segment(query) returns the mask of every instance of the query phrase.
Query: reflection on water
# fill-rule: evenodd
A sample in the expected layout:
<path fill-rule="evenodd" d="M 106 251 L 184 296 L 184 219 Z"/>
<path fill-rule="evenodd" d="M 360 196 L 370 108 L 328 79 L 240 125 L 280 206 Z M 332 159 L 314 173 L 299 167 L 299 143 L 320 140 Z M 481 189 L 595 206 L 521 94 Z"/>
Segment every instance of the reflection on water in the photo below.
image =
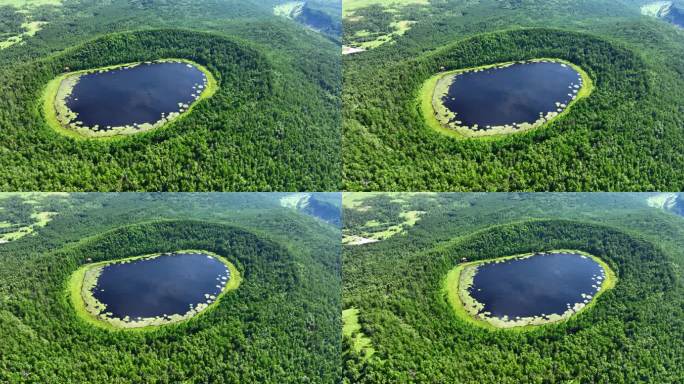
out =
<path fill-rule="evenodd" d="M 111 312 L 116 319 L 128 316 L 133 319 L 138 317 L 145 318 L 176 314 L 184 314 L 199 303 L 205 303 L 220 294 L 230 278 L 230 272 L 226 265 L 211 255 L 177 253 L 157 257 L 152 259 L 141 259 L 128 262 L 111 264 L 104 267 L 93 291 L 93 296 L 100 302 L 107 306 L 106 312 Z"/>
<path fill-rule="evenodd" d="M 583 255 L 570 253 L 552 253 L 548 254 L 538 254 L 531 257 L 512 259 L 479 265 L 469 292 L 471 296 L 484 306 L 483 312 L 490 312 L 492 317 L 508 316 L 511 320 L 517 317 L 530 317 L 553 314 L 562 314 L 578 303 L 586 304 L 596 295 L 606 275 L 603 267 L 591 258 Z"/>
<path fill-rule="evenodd" d="M 98 72 L 82 75 L 66 101 L 67 107 L 78 115 L 75 121 L 81 121 L 83 126 L 90 127 L 98 126 L 97 130 L 105 130 L 130 125 L 153 124 L 172 113 L 183 112 L 195 101 L 206 87 L 206 75 L 196 67 L 189 64 L 176 62 L 160 62 L 137 65 L 133 67 L 123 67 L 104 72 Z"/>

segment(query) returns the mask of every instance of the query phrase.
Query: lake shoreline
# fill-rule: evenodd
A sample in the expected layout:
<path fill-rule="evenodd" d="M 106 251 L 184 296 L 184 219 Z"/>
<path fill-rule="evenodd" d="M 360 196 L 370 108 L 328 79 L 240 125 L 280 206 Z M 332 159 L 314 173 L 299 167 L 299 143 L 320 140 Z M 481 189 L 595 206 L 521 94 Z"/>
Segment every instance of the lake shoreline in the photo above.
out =
<path fill-rule="evenodd" d="M 43 113 L 48 125 L 59 133 L 78 139 L 118 139 L 140 133 L 156 130 L 169 124 L 189 114 L 200 101 L 212 97 L 218 89 L 218 82 L 211 72 L 205 67 L 191 60 L 175 58 L 167 58 L 150 61 L 144 61 L 120 64 L 65 73 L 50 81 L 46 86 L 43 92 Z M 158 64 L 160 63 L 182 63 L 192 66 L 202 72 L 205 80 L 204 88 L 197 98 L 185 108 L 181 108 L 181 112 L 172 112 L 154 123 L 147 123 L 136 125 L 116 126 L 106 130 L 97 130 L 93 127 L 79 125 L 74 121 L 78 115 L 67 106 L 67 101 L 82 76 L 92 74 L 108 72 L 118 69 L 134 68 L 144 64 Z"/>
<path fill-rule="evenodd" d="M 183 322 L 206 313 L 215 307 L 225 294 L 238 288 L 242 280 L 241 274 L 234 265 L 224 257 L 212 252 L 204 250 L 180 250 L 178 251 L 157 253 L 91 263 L 82 266 L 73 273 L 69 279 L 67 293 L 78 317 L 96 326 L 111 330 L 124 329 L 145 330 L 154 329 L 159 326 Z M 95 298 L 92 291 L 97 284 L 98 278 L 103 268 L 109 265 L 127 263 L 138 260 L 151 260 L 163 256 L 178 254 L 198 254 L 210 256 L 218 260 L 226 266 L 230 274 L 226 284 L 218 296 L 209 303 L 198 303 L 198 307 L 183 314 L 173 314 L 166 319 L 162 317 L 146 318 L 134 321 L 107 316 L 103 316 L 102 312 L 106 306 Z"/>
<path fill-rule="evenodd" d="M 580 100 L 589 96 L 593 92 L 594 83 L 590 76 L 581 67 L 563 59 L 549 58 L 538 58 L 536 59 L 522 60 L 491 64 L 475 67 L 458 69 L 440 72 L 434 75 L 424 82 L 418 93 L 418 106 L 425 122 L 433 130 L 451 137 L 462 139 L 472 138 L 479 139 L 492 139 L 501 138 L 512 134 L 526 132 L 546 125 L 569 113 L 573 105 Z M 451 121 L 455 119 L 455 114 L 446 108 L 441 100 L 446 95 L 455 76 L 465 73 L 476 72 L 498 68 L 504 68 L 519 64 L 543 63 L 544 62 L 556 63 L 570 67 L 580 75 L 582 85 L 572 100 L 560 111 L 551 112 L 532 123 L 520 123 L 492 127 L 486 130 L 475 130 L 471 127 L 452 123 L 446 124 L 443 120 Z"/>
<path fill-rule="evenodd" d="M 527 253 L 482 260 L 473 261 L 461 263 L 449 271 L 442 284 L 442 289 L 449 304 L 452 308 L 457 317 L 472 324 L 492 330 L 506 329 L 524 331 L 534 329 L 541 326 L 563 322 L 595 305 L 597 298 L 615 286 L 617 280 L 617 276 L 607 263 L 598 257 L 580 250 L 557 249 L 541 252 Z M 598 263 L 605 273 L 605 277 L 598 290 L 588 303 L 560 314 L 550 315 L 547 320 L 541 317 L 526 318 L 518 321 L 512 320 L 505 320 L 479 315 L 480 310 L 485 307 L 471 296 L 468 290 L 472 284 L 476 271 L 477 266 L 484 264 L 500 262 L 515 259 L 522 259 L 544 254 L 553 254 L 562 253 L 575 254 L 587 257 Z"/>

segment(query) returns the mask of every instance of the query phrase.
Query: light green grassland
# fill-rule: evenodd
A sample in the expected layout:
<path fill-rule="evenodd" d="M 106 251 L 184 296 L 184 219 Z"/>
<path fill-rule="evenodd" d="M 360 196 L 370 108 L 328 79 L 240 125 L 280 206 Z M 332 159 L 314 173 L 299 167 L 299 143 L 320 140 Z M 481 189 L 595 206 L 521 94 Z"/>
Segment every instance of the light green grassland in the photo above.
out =
<path fill-rule="evenodd" d="M 18 35 L 12 36 L 3 41 L 0 41 L 0 50 L 4 49 L 23 42 L 25 38 L 34 36 L 48 22 L 40 21 L 35 21 L 30 20 L 21 24 L 24 32 Z M 62 4 L 62 0 L 0 0 L 0 6 L 12 6 L 18 9 L 30 19 L 31 17 L 31 9 L 39 6 L 48 5 L 59 6 Z"/>
<path fill-rule="evenodd" d="M 406 33 L 411 27 L 415 22 L 407 20 L 400 20 L 398 21 L 394 21 L 389 25 L 394 29 L 394 33 L 379 36 L 373 40 L 358 42 L 355 46 L 360 48 L 367 49 L 371 49 L 376 48 L 384 44 L 393 40 L 393 38 L 400 36 Z M 370 36 L 370 32 L 363 30 L 357 32 L 354 36 L 359 38 Z"/>
<path fill-rule="evenodd" d="M 345 0 L 343 3 L 343 17 L 350 21 L 356 19 L 360 16 L 355 15 L 355 11 L 373 5 L 382 5 L 388 12 L 393 13 L 395 18 L 399 12 L 401 7 L 412 5 L 429 5 L 429 0 Z M 376 48 L 406 33 L 415 22 L 410 20 L 395 19 L 389 25 L 395 30 L 391 33 L 377 36 L 375 39 L 366 41 L 361 39 L 352 46 L 356 48 L 369 49 Z M 369 31 L 361 30 L 354 34 L 355 37 L 362 38 L 370 36 Z"/>
<path fill-rule="evenodd" d="M 392 23 L 391 22 L 391 26 L 395 28 L 395 34 L 398 35 L 402 35 L 406 33 L 411 27 L 415 22 L 416 21 L 401 20 L 403 21 L 396 21 Z"/>
<path fill-rule="evenodd" d="M 135 260 L 159 257 L 162 253 L 151 254 L 88 264 L 81 267 L 73 273 L 66 284 L 65 295 L 68 301 L 72 304 L 76 314 L 79 318 L 97 327 L 108 330 L 145 331 L 154 330 L 159 326 L 184 322 L 205 314 L 214 309 L 225 294 L 238 288 L 242 280 L 241 274 L 234 265 L 223 257 L 212 252 L 200 250 L 180 250 L 171 253 L 200 253 L 209 255 L 216 258 L 227 266 L 230 272 L 230 276 L 222 292 L 209 304 L 202 305 L 200 310 L 193 310 L 183 315 L 172 315 L 170 320 L 156 318 L 142 319 L 141 321 L 129 322 L 120 319 L 99 317 L 100 310 L 106 308 L 104 304 L 98 302 L 92 295 L 92 288 L 96 286 L 101 269 L 108 264 L 129 262 Z"/>
<path fill-rule="evenodd" d="M 127 129 L 96 132 L 86 128 L 72 129 L 61 122 L 59 116 L 67 116 L 73 114 L 64 105 L 62 98 L 67 97 L 71 91 L 63 86 L 71 79 L 75 79 L 84 74 L 111 70 L 123 67 L 128 67 L 142 64 L 142 62 L 128 63 L 78 71 L 63 74 L 50 81 L 43 90 L 41 107 L 43 115 L 48 125 L 57 132 L 66 136 L 77 139 L 118 140 L 134 134 L 140 134 L 151 130 L 155 130 L 181 119 L 192 111 L 199 102 L 214 95 L 218 88 L 218 83 L 209 70 L 203 66 L 189 60 L 176 58 L 168 58 L 153 61 L 157 62 L 181 62 L 195 66 L 205 74 L 207 81 L 207 85 L 198 98 L 186 110 L 179 114 L 171 115 L 164 120 L 156 124 L 143 127 L 139 130 Z M 73 88 L 76 82 L 72 84 L 65 86 Z"/>
<path fill-rule="evenodd" d="M 363 209 L 364 202 L 369 199 L 385 195 L 385 193 L 379 192 L 371 192 L 367 193 L 344 193 L 343 198 L 342 204 L 344 208 L 351 209 Z"/>
<path fill-rule="evenodd" d="M 349 193 L 344 193 L 342 203 L 344 208 L 353 209 L 359 209 L 363 210 L 365 201 L 376 197 L 387 196 L 391 197 L 393 202 L 406 203 L 412 197 L 417 195 L 421 196 L 436 195 L 436 193 L 428 192 L 363 192 L 361 193 L 351 192 Z"/>
<path fill-rule="evenodd" d="M 379 36 L 373 40 L 363 41 L 354 44 L 354 47 L 365 49 L 373 49 L 378 47 L 392 40 L 392 34 L 384 35 Z M 355 37 L 364 37 L 371 35 L 366 31 L 360 31 L 355 34 Z"/>
<path fill-rule="evenodd" d="M 30 216 L 34 221 L 31 225 L 21 227 L 15 224 L 7 222 L 0 222 L 0 228 L 8 228 L 17 226 L 16 230 L 12 232 L 0 235 L 0 244 L 16 240 L 31 234 L 38 228 L 46 226 L 57 213 L 54 212 L 40 211 L 40 207 L 34 207 L 34 211 Z M 63 192 L 42 193 L 30 192 L 5 192 L 0 195 L 0 200 L 16 197 L 21 198 L 25 204 L 39 205 L 43 199 L 56 196 L 65 197 L 69 197 L 69 193 Z M 0 206 L 0 211 L 4 208 Z"/>
<path fill-rule="evenodd" d="M 420 215 L 426 212 L 420 211 L 404 211 L 399 214 L 403 221 L 394 225 L 388 225 L 375 220 L 370 221 L 364 224 L 362 232 L 355 234 L 351 234 L 345 233 L 342 240 L 343 244 L 358 245 L 386 240 L 394 236 L 402 233 L 408 228 L 413 227 L 420 219 Z"/>
<path fill-rule="evenodd" d="M 11 241 L 15 241 L 21 238 L 31 234 L 38 228 L 46 226 L 52 218 L 52 217 L 58 213 L 55 212 L 35 212 L 31 214 L 31 218 L 35 220 L 33 224 L 26 226 L 17 228 L 16 231 L 0 235 L 0 243 L 3 243 Z M 0 223 L 1 227 L 7 228 L 13 225 L 10 223 L 4 222 Z"/>
<path fill-rule="evenodd" d="M 395 8 L 399 6 L 414 5 L 428 5 L 430 0 L 343 0 L 343 13 L 346 18 L 349 14 L 354 12 L 356 10 L 367 7 L 373 5 L 381 5 L 387 8 Z"/>
<path fill-rule="evenodd" d="M 418 92 L 417 103 L 421 113 L 427 126 L 440 133 L 458 139 L 499 139 L 513 133 L 519 133 L 547 125 L 551 122 L 558 120 L 567 115 L 571 110 L 573 105 L 580 100 L 587 97 L 593 92 L 594 86 L 593 81 L 589 75 L 580 67 L 574 64 L 564 60 L 551 58 L 538 58 L 540 59 L 527 60 L 523 62 L 553 61 L 564 64 L 569 66 L 579 73 L 582 79 L 582 86 L 578 92 L 576 98 L 569 103 L 563 111 L 554 115 L 540 124 L 527 124 L 516 130 L 502 130 L 474 131 L 464 127 L 456 129 L 446 127 L 437 119 L 434 105 L 436 94 L 445 90 L 437 88 L 444 88 L 444 84 L 439 82 L 446 78 L 460 73 L 476 71 L 515 64 L 517 62 L 510 62 L 493 64 L 470 68 L 460 69 L 439 73 L 433 76 L 426 81 Z"/>
<path fill-rule="evenodd" d="M 393 225 L 389 223 L 384 223 L 377 220 L 372 220 L 364 224 L 359 233 L 344 233 L 342 243 L 352 245 L 360 245 L 385 240 L 402 233 L 408 228 L 412 227 L 420 220 L 420 216 L 426 212 L 420 211 L 411 211 L 407 210 L 399 213 L 399 218 L 403 220 Z M 365 204 L 366 200 L 374 197 L 383 196 L 389 196 L 392 202 L 403 204 L 407 203 L 411 196 L 417 193 L 387 193 L 380 192 L 376 193 L 349 193 L 344 195 L 343 200 L 343 207 L 347 209 L 352 209 L 363 212 L 373 208 Z"/>
<path fill-rule="evenodd" d="M 22 33 L 22 34 L 10 37 L 3 41 L 0 41 L 0 49 L 4 49 L 14 45 L 22 42 L 25 37 L 30 37 L 34 36 L 37 32 L 41 30 L 42 26 L 46 24 L 46 22 L 36 21 L 22 23 L 22 28 L 26 31 Z"/>
<path fill-rule="evenodd" d="M 456 316 L 458 318 L 471 324 L 491 330 L 498 330 L 503 329 L 517 331 L 528 331 L 536 329 L 540 326 L 544 326 L 566 321 L 573 316 L 594 306 L 599 296 L 616 285 L 617 275 L 602 259 L 582 251 L 576 250 L 552 250 L 545 253 L 563 252 L 580 254 L 590 258 L 599 263 L 605 272 L 605 277 L 598 292 L 591 299 L 589 303 L 574 311 L 561 315 L 550 316 L 550 320 L 535 318 L 533 322 L 523 325 L 514 321 L 506 321 L 495 318 L 489 318 L 483 319 L 477 314 L 477 310 L 483 307 L 471 297 L 467 291 L 472 281 L 477 266 L 486 263 L 498 262 L 515 258 L 522 258 L 534 255 L 533 253 L 515 255 L 463 263 L 459 264 L 448 272 L 442 283 L 442 293 Z"/>
<path fill-rule="evenodd" d="M 351 342 L 352 349 L 364 359 L 364 360 L 372 357 L 375 352 L 374 348 L 373 348 L 371 339 L 366 336 L 361 330 L 361 326 L 358 319 L 359 309 L 355 308 L 350 308 L 342 311 L 342 315 L 343 327 L 342 331 L 343 337 L 348 338 Z"/>
<path fill-rule="evenodd" d="M 380 241 L 385 240 L 400 233 L 404 232 L 406 228 L 414 226 L 420 218 L 420 214 L 426 213 L 422 211 L 403 211 L 399 216 L 404 220 L 399 224 L 388 226 L 382 231 L 364 233 L 362 236 L 368 238 Z M 364 227 L 370 229 L 377 227 L 382 227 L 384 224 L 374 220 L 369 222 L 365 223 Z"/>

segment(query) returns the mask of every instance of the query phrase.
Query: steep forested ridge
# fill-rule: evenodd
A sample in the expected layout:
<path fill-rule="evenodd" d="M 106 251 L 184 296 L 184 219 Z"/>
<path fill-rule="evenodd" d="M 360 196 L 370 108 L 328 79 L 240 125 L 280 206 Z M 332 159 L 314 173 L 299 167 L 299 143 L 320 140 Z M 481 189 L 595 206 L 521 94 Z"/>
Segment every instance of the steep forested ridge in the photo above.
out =
<path fill-rule="evenodd" d="M 250 190 L 335 190 L 339 188 L 340 86 L 339 47 L 323 36 L 275 16 L 267 5 L 250 2 L 208 0 L 199 2 L 125 1 L 98 2 L 83 0 L 76 6 L 71 2 L 62 6 L 74 12 L 50 23 L 23 44 L 0 50 L 0 83 L 4 97 L 0 103 L 1 167 L 0 190 L 80 191 L 144 190 L 163 191 Z M 199 57 L 219 79 L 220 96 L 199 104 L 188 116 L 158 130 L 114 141 L 78 140 L 57 134 L 48 127 L 39 111 L 42 86 L 68 68 L 90 68 L 98 63 L 121 63 L 125 60 L 174 55 Z"/>
<path fill-rule="evenodd" d="M 644 194 L 546 194 L 447 194 L 406 196 L 408 209 L 427 211 L 417 223 L 403 234 L 373 244 L 345 246 L 343 250 L 343 309 L 357 308 L 361 330 L 374 352 L 370 358 L 355 348 L 352 338 L 343 337 L 344 383 L 412 382 L 496 383 L 545 382 L 639 383 L 643 382 L 678 383 L 684 375 L 680 364 L 684 356 L 684 306 L 682 237 L 684 226 L 683 218 L 647 206 Z M 594 306 L 565 322 L 525 331 L 506 330 L 494 331 L 472 325 L 456 316 L 444 295 L 443 282 L 447 273 L 465 257 L 470 261 L 560 248 L 584 250 L 603 259 L 618 275 L 617 285 L 599 297 Z M 375 196 L 364 202 L 364 215 L 371 221 L 374 212 L 380 218 L 392 217 L 397 195 Z M 345 205 L 345 217 L 359 213 Z M 351 231 L 362 224 L 359 220 L 344 229 Z"/>
<path fill-rule="evenodd" d="M 51 223 L 34 234 L 0 246 L 0 340 L 0 382 L 109 382 L 128 383 L 151 382 L 241 383 L 248 382 L 283 383 L 339 383 L 340 314 L 339 297 L 340 284 L 339 229 L 311 218 L 279 207 L 277 199 L 264 195 L 216 194 L 129 194 L 115 195 L 73 194 L 69 203 Z M 70 274 L 85 263 L 188 248 L 206 249 L 222 255 L 236 266 L 243 277 L 239 289 L 225 295 L 213 309 L 189 321 L 148 331 L 111 331 L 92 326 L 76 315 L 65 291 Z"/>
<path fill-rule="evenodd" d="M 346 190 L 361 191 L 512 191 L 625 191 L 680 190 L 684 184 L 681 171 L 684 161 L 680 150 L 684 145 L 681 101 L 684 96 L 684 33 L 672 25 L 641 15 L 638 5 L 616 1 L 473 1 L 452 0 L 444 2 L 433 1 L 416 14 L 417 21 L 407 33 L 392 43 L 344 58 L 344 120 L 343 171 Z M 495 139 L 459 140 L 432 130 L 424 121 L 417 99 L 422 84 L 431 76 L 441 71 L 534 57 L 564 58 L 584 68 L 596 83 L 594 94 L 576 104 L 566 116 L 538 129 Z"/>
<path fill-rule="evenodd" d="M 683 194 L 678 194 L 677 196 L 673 198 L 673 201 L 671 207 L 667 207 L 670 211 L 679 215 L 684 216 L 684 196 L 681 195 Z"/>

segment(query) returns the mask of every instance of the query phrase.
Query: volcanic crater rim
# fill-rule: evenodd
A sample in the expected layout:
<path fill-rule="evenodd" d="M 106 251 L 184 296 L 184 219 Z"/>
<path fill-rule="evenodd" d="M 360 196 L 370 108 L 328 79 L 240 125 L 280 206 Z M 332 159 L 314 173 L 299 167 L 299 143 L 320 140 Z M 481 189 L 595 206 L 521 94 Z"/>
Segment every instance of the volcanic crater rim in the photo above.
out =
<path fill-rule="evenodd" d="M 89 323 L 105 329 L 114 330 L 120 329 L 129 330 L 145 330 L 154 329 L 161 326 L 187 321 L 204 314 L 213 309 L 220 301 L 224 295 L 238 288 L 242 281 L 241 274 L 235 265 L 222 256 L 210 251 L 193 249 L 168 252 L 162 252 L 118 259 L 108 260 L 85 264 L 70 275 L 68 282 L 68 295 L 71 303 L 78 316 Z M 94 292 L 103 269 L 111 265 L 120 265 L 140 261 L 149 261 L 162 257 L 176 255 L 202 255 L 214 260 L 217 260 L 226 267 L 227 279 L 218 278 L 216 287 L 220 287 L 220 292 L 216 295 L 204 295 L 206 302 L 199 302 L 184 313 L 152 317 L 122 318 L 116 317 L 107 312 L 107 306 L 96 298 Z"/>

